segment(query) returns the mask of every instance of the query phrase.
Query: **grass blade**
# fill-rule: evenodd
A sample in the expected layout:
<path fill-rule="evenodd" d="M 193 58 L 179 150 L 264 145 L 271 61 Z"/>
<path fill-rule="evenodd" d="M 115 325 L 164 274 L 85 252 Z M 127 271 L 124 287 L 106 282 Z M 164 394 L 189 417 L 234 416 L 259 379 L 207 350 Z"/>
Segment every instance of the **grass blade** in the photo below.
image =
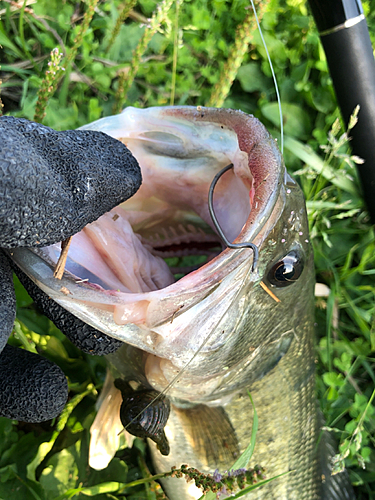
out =
<path fill-rule="evenodd" d="M 256 440 L 256 436 L 258 429 L 258 417 L 254 403 L 250 392 L 247 393 L 249 397 L 252 405 L 254 414 L 251 435 L 251 439 L 249 444 L 245 451 L 241 455 L 236 461 L 233 465 L 231 469 L 235 470 L 243 468 L 246 468 L 253 454 L 255 446 Z"/>
<path fill-rule="evenodd" d="M 284 147 L 313 169 L 316 172 L 336 186 L 345 191 L 359 197 L 357 186 L 341 172 L 332 168 L 324 162 L 321 157 L 312 150 L 312 148 L 289 136 L 284 136 Z"/>

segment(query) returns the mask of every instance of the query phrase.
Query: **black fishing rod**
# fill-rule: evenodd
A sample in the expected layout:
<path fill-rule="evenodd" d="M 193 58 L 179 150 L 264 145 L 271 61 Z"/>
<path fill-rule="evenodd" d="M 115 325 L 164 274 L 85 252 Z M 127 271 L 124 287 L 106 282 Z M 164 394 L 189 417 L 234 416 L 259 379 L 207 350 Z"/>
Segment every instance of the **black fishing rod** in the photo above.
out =
<path fill-rule="evenodd" d="M 349 132 L 352 138 L 351 145 L 353 153 L 366 161 L 361 165 L 357 165 L 361 181 L 364 196 L 370 215 L 373 224 L 375 224 L 375 63 L 367 25 L 360 0 L 308 0 L 314 19 L 319 31 L 321 41 L 324 48 L 338 103 L 344 120 L 347 126 L 350 117 L 356 106 L 361 105 L 356 126 Z"/>

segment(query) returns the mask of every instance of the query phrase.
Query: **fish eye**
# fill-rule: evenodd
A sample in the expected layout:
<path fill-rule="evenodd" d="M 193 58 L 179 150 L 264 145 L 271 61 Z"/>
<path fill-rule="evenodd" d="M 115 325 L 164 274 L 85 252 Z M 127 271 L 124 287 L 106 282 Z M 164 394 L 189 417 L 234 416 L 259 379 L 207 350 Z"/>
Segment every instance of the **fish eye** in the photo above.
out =
<path fill-rule="evenodd" d="M 271 285 L 278 287 L 285 287 L 290 285 L 297 281 L 302 273 L 304 266 L 303 258 L 298 251 L 294 250 L 285 255 L 285 256 L 275 264 L 274 264 L 268 273 L 267 278 Z"/>

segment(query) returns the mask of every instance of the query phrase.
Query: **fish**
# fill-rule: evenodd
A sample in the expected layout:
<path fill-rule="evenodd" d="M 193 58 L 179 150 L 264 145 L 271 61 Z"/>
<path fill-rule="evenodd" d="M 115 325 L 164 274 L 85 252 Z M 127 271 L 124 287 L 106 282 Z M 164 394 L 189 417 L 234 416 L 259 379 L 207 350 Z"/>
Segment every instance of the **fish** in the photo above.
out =
<path fill-rule="evenodd" d="M 19 248 L 11 252 L 16 264 L 49 296 L 80 319 L 124 344 L 117 352 L 106 356 L 110 367 L 97 416 L 91 430 L 90 465 L 99 470 L 107 465 L 119 446 L 121 395 L 115 380 L 120 379 L 135 391 L 151 389 L 169 398 L 170 406 L 164 430 L 170 453 L 161 454 L 157 443 L 149 441 L 156 472 L 162 472 L 185 463 L 207 473 L 228 471 L 250 442 L 254 412 L 248 393 L 252 397 L 259 421 L 252 463 L 265 467 L 268 478 L 290 472 L 251 492 L 251 499 L 325 500 L 352 499 L 353 495 L 345 475 L 331 476 L 330 456 L 334 446 L 321 430 L 322 422 L 315 396 L 314 327 L 314 277 L 313 256 L 303 192 L 288 173 L 276 142 L 258 119 L 241 111 L 189 106 L 168 106 L 142 109 L 126 108 L 121 114 L 104 118 L 87 125 L 82 129 L 102 131 L 125 143 L 141 166 L 143 181 L 141 188 L 132 198 L 105 214 L 73 237 L 62 280 L 55 280 L 53 273 L 60 251 L 59 245 L 38 249 Z M 166 478 L 162 483 L 170 500 L 200 498 L 202 491 L 182 479 Z M 217 222 L 226 239 L 237 244 L 251 244 L 251 248 L 229 248 L 221 241 L 207 200 L 213 179 L 218 175 L 212 201 Z M 191 256 L 198 256 L 200 264 L 192 264 Z"/>

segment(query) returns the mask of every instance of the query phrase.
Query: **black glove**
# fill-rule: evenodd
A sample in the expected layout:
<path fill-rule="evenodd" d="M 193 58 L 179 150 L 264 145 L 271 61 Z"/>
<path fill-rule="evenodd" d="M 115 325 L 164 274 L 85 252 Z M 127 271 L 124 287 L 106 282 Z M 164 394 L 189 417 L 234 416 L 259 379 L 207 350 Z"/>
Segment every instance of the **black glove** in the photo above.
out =
<path fill-rule="evenodd" d="M 140 169 L 136 160 L 122 143 L 101 132 L 87 131 L 73 131 L 57 132 L 50 128 L 27 120 L 10 117 L 0 117 L 0 248 L 31 247 L 45 246 L 61 241 L 78 232 L 85 226 L 133 195 L 142 183 Z M 12 330 L 16 307 L 11 266 L 6 256 L 0 251 L 0 416 L 30 422 L 41 422 L 55 417 L 63 410 L 67 397 L 67 385 L 66 378 L 61 369 L 46 359 L 27 351 L 5 344 Z M 83 351 L 93 354 L 104 354 L 115 351 L 122 343 L 87 325 L 60 307 L 31 282 L 19 269 L 15 271 L 27 287 L 30 294 L 51 320 Z"/>

